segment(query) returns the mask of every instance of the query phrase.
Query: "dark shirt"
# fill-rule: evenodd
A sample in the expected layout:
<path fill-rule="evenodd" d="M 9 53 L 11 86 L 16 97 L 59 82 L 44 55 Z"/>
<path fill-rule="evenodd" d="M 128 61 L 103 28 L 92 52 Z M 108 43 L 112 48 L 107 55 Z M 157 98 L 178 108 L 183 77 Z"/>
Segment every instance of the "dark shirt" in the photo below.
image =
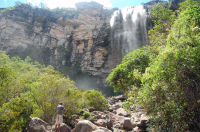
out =
<path fill-rule="evenodd" d="M 58 105 L 56 111 L 57 115 L 63 115 L 63 112 L 61 112 L 65 109 L 64 106 L 60 105 Z"/>

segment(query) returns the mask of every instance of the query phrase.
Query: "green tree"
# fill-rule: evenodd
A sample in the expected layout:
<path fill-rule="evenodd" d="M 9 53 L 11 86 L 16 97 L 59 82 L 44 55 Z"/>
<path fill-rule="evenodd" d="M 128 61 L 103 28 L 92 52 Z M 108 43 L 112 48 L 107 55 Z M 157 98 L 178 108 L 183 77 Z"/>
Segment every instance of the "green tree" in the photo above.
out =
<path fill-rule="evenodd" d="M 141 80 L 134 76 L 134 69 L 136 69 L 139 71 L 137 72 L 143 73 L 145 72 L 145 68 L 149 66 L 150 60 L 149 56 L 150 56 L 148 51 L 141 48 L 142 49 L 137 49 L 133 52 L 128 53 L 123 59 L 121 64 L 117 65 L 118 66 L 114 69 L 112 71 L 106 79 L 106 81 L 110 82 L 111 83 L 109 84 L 113 86 L 115 91 L 118 92 L 124 92 L 130 87 L 134 85 L 140 87 L 141 85 Z"/>
<path fill-rule="evenodd" d="M 181 4 L 181 11 L 178 15 L 178 17 L 174 23 L 170 32 L 168 36 L 167 43 L 166 47 L 161 50 L 155 60 L 146 71 L 143 75 L 142 80 L 143 87 L 139 93 L 138 98 L 145 107 L 148 114 L 152 117 L 150 121 L 150 125 L 154 128 L 155 131 L 198 131 L 200 128 L 200 122 L 199 118 L 200 114 L 200 106 L 199 102 L 200 98 L 200 94 L 199 90 L 200 84 L 199 82 L 200 78 L 200 66 L 199 68 L 200 58 L 199 60 L 200 53 L 198 52 L 200 49 L 199 43 L 200 37 L 199 27 L 200 25 L 199 21 L 200 17 L 200 5 L 199 1 L 193 0 L 188 0 Z"/>
<path fill-rule="evenodd" d="M 2 107 L 0 109 L 0 130 L 2 131 L 17 130 L 25 130 L 25 129 L 27 125 L 29 116 L 33 113 L 33 101 L 29 97 L 22 94 L 21 93 L 20 97 L 12 98 L 8 103 L 4 103 Z"/>

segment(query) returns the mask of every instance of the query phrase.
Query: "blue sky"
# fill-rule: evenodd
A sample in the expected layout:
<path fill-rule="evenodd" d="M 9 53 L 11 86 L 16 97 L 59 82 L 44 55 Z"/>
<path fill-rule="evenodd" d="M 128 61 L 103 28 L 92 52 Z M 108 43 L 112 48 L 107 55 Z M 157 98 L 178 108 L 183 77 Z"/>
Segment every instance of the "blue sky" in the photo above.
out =
<path fill-rule="evenodd" d="M 8 8 L 6 7 L 14 6 L 16 1 L 21 1 L 19 2 L 25 3 L 29 2 L 33 4 L 34 5 L 36 5 L 40 3 L 41 2 L 42 2 L 46 3 L 49 8 L 64 7 L 75 7 L 75 3 L 83 1 L 95 1 L 105 6 L 106 7 L 111 8 L 118 7 L 120 9 L 127 6 L 136 5 L 136 6 L 141 4 L 143 2 L 145 3 L 151 0 L 0 0 L 0 8 Z"/>

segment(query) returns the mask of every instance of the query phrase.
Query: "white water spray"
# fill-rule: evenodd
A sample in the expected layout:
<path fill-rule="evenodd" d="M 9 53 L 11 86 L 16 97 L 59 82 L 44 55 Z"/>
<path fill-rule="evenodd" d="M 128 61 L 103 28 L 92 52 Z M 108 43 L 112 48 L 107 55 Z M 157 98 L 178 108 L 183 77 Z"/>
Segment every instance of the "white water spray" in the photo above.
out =
<path fill-rule="evenodd" d="M 110 21 L 111 29 L 112 27 L 111 34 L 111 44 L 112 54 L 114 58 L 118 59 L 119 62 L 115 62 L 119 64 L 121 62 L 122 57 L 123 57 L 129 52 L 133 51 L 138 48 L 139 48 L 148 44 L 148 39 L 146 27 L 146 12 L 143 6 L 132 6 L 130 7 L 126 7 L 120 10 L 114 12 L 114 13 Z"/>

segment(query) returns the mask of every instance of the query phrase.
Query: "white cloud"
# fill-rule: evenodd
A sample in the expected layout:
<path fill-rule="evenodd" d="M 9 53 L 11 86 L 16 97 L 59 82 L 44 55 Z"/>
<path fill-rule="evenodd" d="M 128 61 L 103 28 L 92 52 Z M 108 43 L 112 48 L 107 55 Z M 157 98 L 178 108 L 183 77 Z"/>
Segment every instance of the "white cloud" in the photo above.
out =
<path fill-rule="evenodd" d="M 44 5 L 48 5 L 46 6 L 50 8 L 53 9 L 51 8 L 64 7 L 75 7 L 75 3 L 86 1 L 88 2 L 93 1 L 95 1 L 103 5 L 105 6 L 103 7 L 112 7 L 112 4 L 108 1 L 110 0 L 27 0 L 27 3 L 32 3 L 34 5 L 39 5 L 40 3 L 41 2 L 46 4 Z"/>

